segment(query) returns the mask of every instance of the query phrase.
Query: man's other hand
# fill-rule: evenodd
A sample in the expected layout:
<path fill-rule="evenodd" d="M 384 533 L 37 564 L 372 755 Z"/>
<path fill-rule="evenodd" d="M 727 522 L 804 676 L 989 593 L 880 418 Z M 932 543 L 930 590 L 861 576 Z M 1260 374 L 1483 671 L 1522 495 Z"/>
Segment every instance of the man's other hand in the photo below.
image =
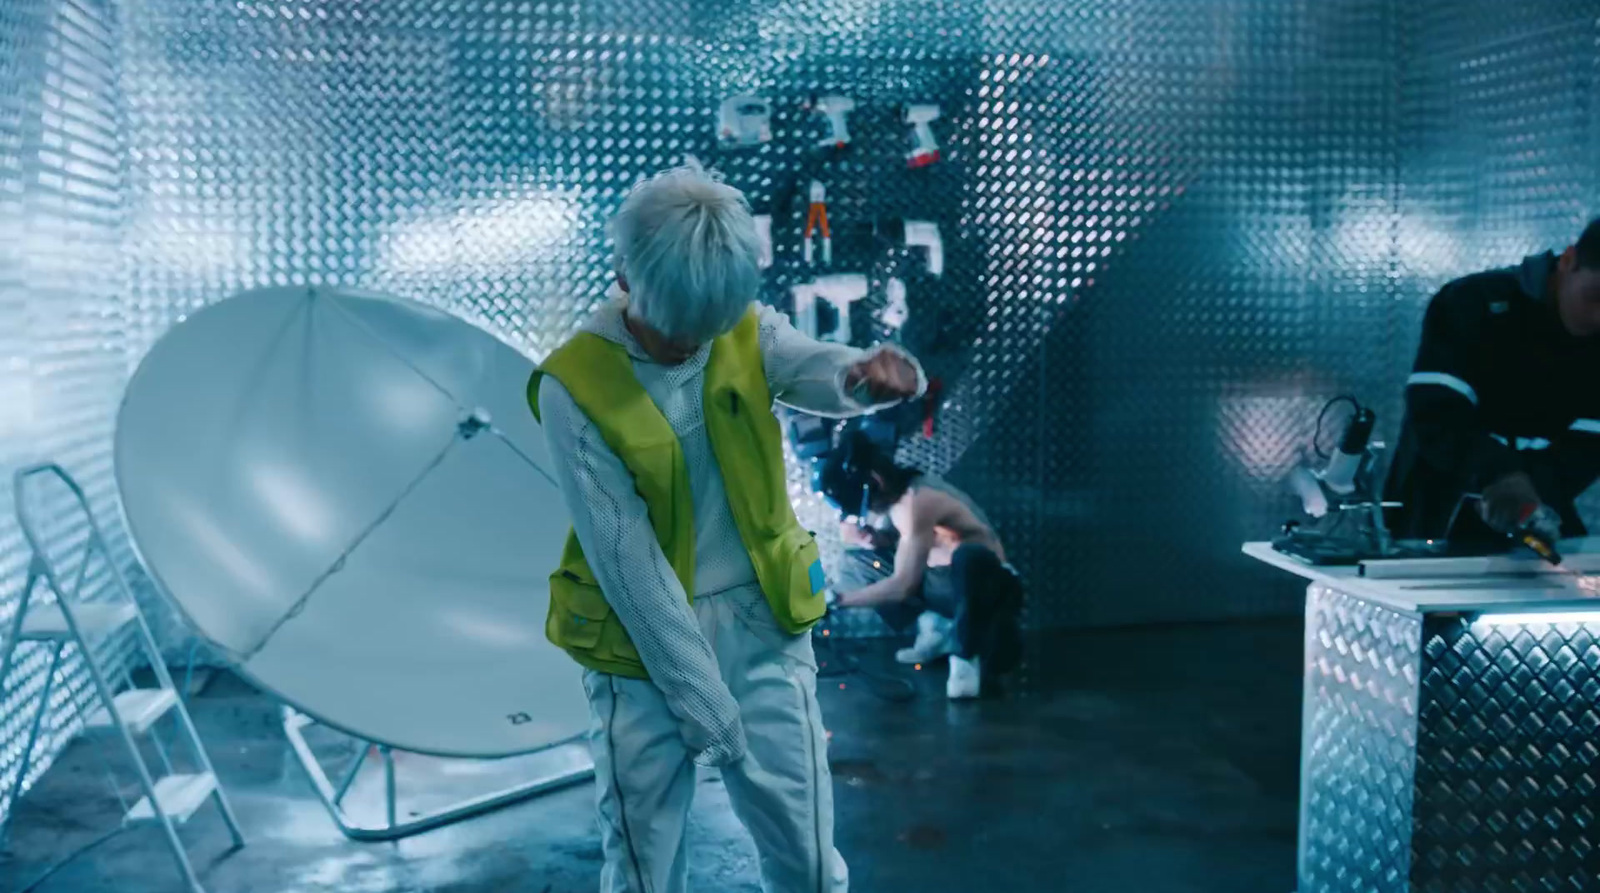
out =
<path fill-rule="evenodd" d="M 858 393 L 858 388 L 864 390 L 871 403 L 881 403 L 907 399 L 916 396 L 918 385 L 918 377 L 916 367 L 896 350 L 880 350 L 868 359 L 849 368 L 846 373 L 844 382 L 845 390 L 853 396 Z"/>
<path fill-rule="evenodd" d="M 841 521 L 839 529 L 842 541 L 847 545 L 862 548 L 874 548 L 875 545 L 871 533 L 860 524 L 852 521 Z"/>
<path fill-rule="evenodd" d="M 1529 475 L 1520 471 L 1502 477 L 1483 489 L 1480 513 L 1487 524 L 1496 531 L 1510 535 L 1542 502 Z"/>

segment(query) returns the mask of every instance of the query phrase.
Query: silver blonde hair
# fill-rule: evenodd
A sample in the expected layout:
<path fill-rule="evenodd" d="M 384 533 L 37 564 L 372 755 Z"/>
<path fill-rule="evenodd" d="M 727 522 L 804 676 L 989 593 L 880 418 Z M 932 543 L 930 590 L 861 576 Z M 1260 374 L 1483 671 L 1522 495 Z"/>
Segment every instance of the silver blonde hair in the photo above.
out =
<path fill-rule="evenodd" d="M 759 243 L 749 206 L 743 194 L 691 158 L 686 164 L 645 179 L 630 192 L 610 226 L 616 247 L 616 267 L 627 278 L 630 310 L 635 317 L 669 338 L 706 342 L 733 329 L 757 297 L 760 283 Z"/>

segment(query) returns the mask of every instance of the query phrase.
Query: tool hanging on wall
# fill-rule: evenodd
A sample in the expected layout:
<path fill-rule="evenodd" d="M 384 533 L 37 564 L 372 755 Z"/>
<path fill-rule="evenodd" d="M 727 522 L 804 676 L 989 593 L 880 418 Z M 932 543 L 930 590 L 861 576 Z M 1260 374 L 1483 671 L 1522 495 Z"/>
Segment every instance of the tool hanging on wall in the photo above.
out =
<path fill-rule="evenodd" d="M 905 123 L 912 126 L 912 148 L 907 154 L 908 167 L 919 168 L 933 164 L 940 159 L 940 150 L 931 128 L 931 122 L 940 117 L 940 107 L 934 104 L 909 104 L 904 109 L 903 116 Z"/>
<path fill-rule="evenodd" d="M 809 189 L 809 207 L 804 234 L 804 244 L 803 255 L 806 263 L 813 263 L 813 235 L 820 227 L 822 244 L 822 264 L 831 264 L 832 256 L 832 242 L 826 206 L 826 190 L 820 181 L 812 180 Z"/>
<path fill-rule="evenodd" d="M 885 287 L 886 305 L 879 317 L 881 323 L 890 330 L 897 331 L 902 328 L 909 318 L 909 310 L 906 300 L 906 284 L 898 277 L 892 277 L 887 280 Z"/>
<path fill-rule="evenodd" d="M 852 338 L 850 305 L 866 297 L 868 290 L 868 280 L 864 274 L 835 274 L 820 277 L 812 282 L 792 286 L 796 327 L 804 333 L 818 340 L 849 344 Z"/>
<path fill-rule="evenodd" d="M 927 249 L 928 257 L 928 272 L 934 276 L 942 276 L 944 265 L 943 245 L 938 225 L 932 221 L 914 220 L 906 220 L 904 224 L 904 237 L 907 247 L 922 247 Z"/>
<path fill-rule="evenodd" d="M 942 378 L 933 378 L 928 381 L 928 386 L 923 399 L 922 436 L 927 439 L 932 439 L 935 434 L 935 423 L 939 402 L 939 398 L 942 391 Z"/>
<path fill-rule="evenodd" d="M 855 101 L 848 97 L 837 95 L 829 95 L 811 99 L 806 107 L 828 120 L 828 133 L 818 141 L 817 146 L 826 148 L 843 149 L 851 140 L 847 119 L 847 114 L 856 107 Z"/>
<path fill-rule="evenodd" d="M 773 136 L 771 126 L 771 103 L 765 97 L 749 94 L 741 94 L 724 99 L 719 109 L 718 140 L 724 147 L 749 147 L 770 141 Z"/>
<path fill-rule="evenodd" d="M 754 215 L 753 219 L 759 244 L 758 263 L 759 268 L 765 269 L 771 267 L 774 261 L 772 237 L 772 216 L 768 214 Z"/>

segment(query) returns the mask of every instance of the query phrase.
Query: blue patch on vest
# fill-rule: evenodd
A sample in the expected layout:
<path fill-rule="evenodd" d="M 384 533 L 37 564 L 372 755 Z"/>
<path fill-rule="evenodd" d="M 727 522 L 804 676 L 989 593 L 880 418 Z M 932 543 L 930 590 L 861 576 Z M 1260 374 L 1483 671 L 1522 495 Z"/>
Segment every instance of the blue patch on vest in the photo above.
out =
<path fill-rule="evenodd" d="M 826 585 L 826 579 L 822 564 L 820 559 L 813 562 L 809 568 L 809 578 L 811 590 L 813 595 L 822 591 Z"/>

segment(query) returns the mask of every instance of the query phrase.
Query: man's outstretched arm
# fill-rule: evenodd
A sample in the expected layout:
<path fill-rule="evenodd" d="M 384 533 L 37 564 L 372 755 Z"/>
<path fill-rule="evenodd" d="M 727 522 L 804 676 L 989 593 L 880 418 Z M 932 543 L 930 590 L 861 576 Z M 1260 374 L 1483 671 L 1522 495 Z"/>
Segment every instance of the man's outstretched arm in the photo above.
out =
<path fill-rule="evenodd" d="M 886 578 L 856 591 L 839 594 L 838 605 L 842 607 L 872 606 L 904 600 L 919 590 L 926 570 L 928 560 L 936 542 L 934 513 L 922 494 L 913 492 L 906 503 L 897 522 L 902 534 L 895 553 L 894 572 Z"/>
<path fill-rule="evenodd" d="M 775 400 L 786 406 L 823 417 L 846 417 L 865 414 L 926 393 L 926 377 L 915 359 L 897 346 L 884 345 L 869 351 L 844 345 L 815 340 L 794 328 L 783 314 L 764 304 L 758 308 L 760 323 L 760 344 L 768 383 Z M 904 378 L 902 392 L 890 394 L 877 401 L 858 402 L 854 397 L 850 371 L 878 357 L 884 357 L 879 366 L 904 365 L 899 371 Z"/>

